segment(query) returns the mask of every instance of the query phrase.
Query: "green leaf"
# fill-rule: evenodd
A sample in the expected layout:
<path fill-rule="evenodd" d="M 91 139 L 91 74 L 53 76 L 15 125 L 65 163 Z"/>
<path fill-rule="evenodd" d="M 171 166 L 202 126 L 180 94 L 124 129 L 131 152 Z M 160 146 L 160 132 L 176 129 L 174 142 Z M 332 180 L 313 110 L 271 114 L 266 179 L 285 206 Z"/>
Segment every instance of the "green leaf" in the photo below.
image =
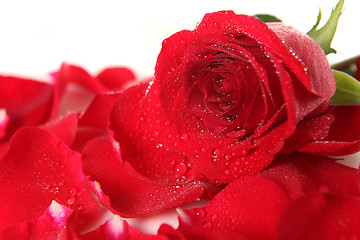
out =
<path fill-rule="evenodd" d="M 335 77 L 336 81 L 336 91 L 331 100 L 331 105 L 360 105 L 360 82 L 351 76 L 343 72 L 335 70 L 333 70 L 333 73 Z"/>
<path fill-rule="evenodd" d="M 336 51 L 330 46 L 336 31 L 336 30 L 340 16 L 342 13 L 343 6 L 344 4 L 344 0 L 340 0 L 338 4 L 336 5 L 335 9 L 333 9 L 329 19 L 325 25 L 321 28 L 317 29 L 319 25 L 321 18 L 321 10 L 319 10 L 319 14 L 318 15 L 316 24 L 313 27 L 307 34 L 317 42 L 322 48 L 326 54 L 332 53 L 336 53 Z"/>
<path fill-rule="evenodd" d="M 272 15 L 264 14 L 258 14 L 254 16 L 256 17 L 261 20 L 261 21 L 266 23 L 267 22 L 282 22 L 281 20 L 276 17 Z"/>

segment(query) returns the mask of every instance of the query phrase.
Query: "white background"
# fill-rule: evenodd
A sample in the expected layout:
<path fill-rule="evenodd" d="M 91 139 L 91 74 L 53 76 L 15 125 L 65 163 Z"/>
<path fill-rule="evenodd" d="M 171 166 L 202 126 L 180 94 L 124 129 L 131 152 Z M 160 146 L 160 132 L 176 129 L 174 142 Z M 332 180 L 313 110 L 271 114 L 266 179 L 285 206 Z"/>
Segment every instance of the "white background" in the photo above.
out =
<path fill-rule="evenodd" d="M 192 29 L 201 19 L 205 13 L 221 10 L 233 10 L 237 13 L 249 14 L 268 13 L 275 15 L 285 22 L 305 32 L 311 29 L 316 20 L 319 7 L 321 7 L 324 21 L 330 14 L 332 7 L 336 5 L 337 0 L 219 0 L 198 1 L 194 0 L 164 1 L 157 0 L 149 1 L 129 0 L 125 1 L 105 0 L 98 1 L 84 0 L 0 0 L 0 74 L 14 74 L 24 76 L 40 78 L 46 78 L 48 73 L 58 69 L 62 62 L 80 65 L 93 73 L 98 73 L 103 67 L 118 65 L 125 65 L 134 70 L 139 78 L 152 75 L 157 56 L 161 48 L 161 41 L 174 33 L 183 29 Z M 338 55 L 329 55 L 329 62 L 335 62 L 360 53 L 358 18 L 360 11 L 360 0 L 345 0 L 345 8 L 332 46 L 338 50 Z"/>

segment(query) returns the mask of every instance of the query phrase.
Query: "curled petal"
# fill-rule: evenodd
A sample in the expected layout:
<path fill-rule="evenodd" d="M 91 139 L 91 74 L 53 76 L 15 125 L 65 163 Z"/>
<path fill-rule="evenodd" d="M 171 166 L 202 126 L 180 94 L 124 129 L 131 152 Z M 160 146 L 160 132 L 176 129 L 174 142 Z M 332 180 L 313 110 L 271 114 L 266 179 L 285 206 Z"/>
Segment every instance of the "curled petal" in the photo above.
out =
<path fill-rule="evenodd" d="M 99 198 L 103 200 L 103 204 L 116 214 L 125 217 L 133 217 L 145 215 L 193 201 L 201 196 L 209 185 L 199 181 L 175 180 L 164 179 L 160 180 L 154 180 L 144 177 L 137 172 L 128 164 L 123 162 L 118 151 L 115 148 L 111 139 L 107 138 L 98 138 L 90 141 L 85 147 L 83 153 L 83 166 L 85 173 L 89 175 L 91 179 L 99 183 L 104 196 Z"/>
<path fill-rule="evenodd" d="M 321 155 L 334 156 L 342 156 L 354 153 L 360 151 L 360 127 L 359 123 L 360 115 L 360 106 L 353 105 L 355 106 L 338 106 L 334 107 L 331 113 L 334 117 L 334 121 L 330 127 L 328 136 L 321 140 L 310 142 L 302 146 L 297 150 L 306 153 Z"/>
<path fill-rule="evenodd" d="M 31 79 L 4 76 L 0 76 L 0 109 L 5 109 L 7 117 L 9 118 L 6 128 L 5 139 L 8 139 L 18 128 L 25 126 L 35 126 L 51 119 L 56 115 L 58 110 L 57 101 L 55 98 L 56 94 L 55 95 L 56 90 L 53 85 Z"/>

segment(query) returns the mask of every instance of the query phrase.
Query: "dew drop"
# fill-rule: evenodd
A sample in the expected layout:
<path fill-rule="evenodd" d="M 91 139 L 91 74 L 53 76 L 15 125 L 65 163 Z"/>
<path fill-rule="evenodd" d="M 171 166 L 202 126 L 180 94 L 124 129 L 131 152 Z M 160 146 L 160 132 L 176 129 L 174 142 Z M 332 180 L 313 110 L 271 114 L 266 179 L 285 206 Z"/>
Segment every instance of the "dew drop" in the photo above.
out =
<path fill-rule="evenodd" d="M 218 163 L 219 161 L 219 157 L 215 156 L 213 156 L 212 159 L 212 164 L 214 164 L 214 165 Z"/>
<path fill-rule="evenodd" d="M 205 210 L 201 208 L 196 209 L 193 211 L 195 211 L 195 215 L 200 218 L 204 218 L 206 214 Z"/>
<path fill-rule="evenodd" d="M 220 156 L 221 151 L 219 150 L 221 149 L 214 149 L 212 153 L 214 157 L 216 156 Z"/>
<path fill-rule="evenodd" d="M 201 152 L 206 152 L 206 148 L 202 147 L 200 149 Z"/>
<path fill-rule="evenodd" d="M 229 154 L 225 154 L 224 157 L 224 159 L 228 161 L 229 159 L 230 161 L 231 155 Z"/>
<path fill-rule="evenodd" d="M 201 225 L 205 228 L 207 228 L 207 229 L 212 227 L 212 223 L 210 222 L 205 222 Z"/>
<path fill-rule="evenodd" d="M 70 196 L 75 196 L 77 193 L 78 192 L 77 189 L 73 188 L 72 188 L 69 190 Z"/>
<path fill-rule="evenodd" d="M 189 135 L 185 133 L 186 134 L 182 134 L 180 137 L 181 140 L 185 142 L 186 141 L 189 139 Z"/>
<path fill-rule="evenodd" d="M 164 126 L 169 126 L 170 125 L 170 121 L 166 121 L 162 124 L 164 124 Z"/>
<path fill-rule="evenodd" d="M 75 203 L 76 199 L 74 196 L 72 196 L 68 198 L 67 201 L 68 204 L 71 205 Z"/>
<path fill-rule="evenodd" d="M 224 173 L 227 177 L 228 176 L 231 174 L 231 170 L 227 168 L 228 169 L 225 169 Z"/>
<path fill-rule="evenodd" d="M 211 217 L 211 220 L 216 220 L 217 219 L 217 215 L 215 214 L 214 213 Z"/>
<path fill-rule="evenodd" d="M 186 167 L 185 163 L 179 163 L 175 165 L 173 170 L 177 176 L 181 176 L 185 174 L 187 171 L 187 165 Z"/>

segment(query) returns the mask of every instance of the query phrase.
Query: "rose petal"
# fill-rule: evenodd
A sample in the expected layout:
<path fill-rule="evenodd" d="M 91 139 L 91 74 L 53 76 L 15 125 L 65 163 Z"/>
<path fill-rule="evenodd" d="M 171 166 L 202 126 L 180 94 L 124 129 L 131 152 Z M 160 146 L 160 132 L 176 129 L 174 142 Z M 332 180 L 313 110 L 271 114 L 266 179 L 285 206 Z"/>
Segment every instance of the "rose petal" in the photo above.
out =
<path fill-rule="evenodd" d="M 96 78 L 109 90 L 116 91 L 124 89 L 125 86 L 132 82 L 136 79 L 135 74 L 129 69 L 125 67 L 110 67 L 112 68 L 107 68 L 103 70 L 98 74 Z"/>
<path fill-rule="evenodd" d="M 283 188 L 291 200 L 294 200 L 310 192 L 316 191 L 319 189 L 327 189 L 328 192 L 332 194 L 357 196 L 360 197 L 360 185 L 359 178 L 360 174 L 359 170 L 336 163 L 336 159 L 326 157 L 314 156 L 297 153 L 286 155 L 281 155 L 277 156 L 272 164 L 260 174 L 260 175 L 273 181 Z"/>
<path fill-rule="evenodd" d="M 95 78 L 90 75 L 87 71 L 80 67 L 79 66 L 71 65 L 64 63 L 61 67 L 58 73 L 56 73 L 56 77 L 60 80 L 58 81 L 64 81 L 68 83 L 76 83 L 93 93 L 98 93 L 105 92 L 107 89 Z"/>
<path fill-rule="evenodd" d="M 301 121 L 297 126 L 294 134 L 286 140 L 284 145 L 281 150 L 281 154 L 294 152 L 303 146 L 309 143 L 309 142 L 320 141 L 328 136 L 329 130 L 334 118 L 330 113 L 328 114 L 320 115 L 320 116 Z"/>
<path fill-rule="evenodd" d="M 145 119 L 143 114 L 146 110 L 141 106 L 147 87 L 146 82 L 130 88 L 122 93 L 114 107 L 110 117 L 110 127 L 114 132 L 114 139 L 119 142 L 121 150 L 122 159 L 128 162 L 142 175 L 149 178 L 164 179 L 172 179 L 183 176 L 187 173 L 187 169 L 185 156 L 162 147 L 161 142 L 157 138 L 163 139 L 169 136 L 176 138 L 170 134 L 171 129 L 167 128 L 168 120 L 162 118 L 165 116 L 158 116 L 157 122 L 164 127 L 160 132 L 153 131 L 149 125 L 153 124 Z M 180 171 L 176 166 L 181 166 L 177 164 L 181 164 L 182 167 Z M 178 144 L 174 142 L 173 144 Z"/>
<path fill-rule="evenodd" d="M 85 172 L 90 175 L 91 179 L 99 183 L 104 194 L 109 198 L 110 202 L 107 202 L 106 196 L 104 203 L 107 207 L 117 214 L 124 217 L 134 217 L 144 215 L 179 205 L 185 203 L 193 201 L 198 198 L 203 194 L 205 187 L 209 187 L 209 185 L 198 181 L 174 180 L 165 179 L 157 180 L 153 180 L 143 177 L 127 164 L 124 166 L 118 151 L 114 147 L 112 140 L 107 138 L 99 138 L 90 141 L 85 147 L 83 153 L 83 167 Z"/>
<path fill-rule="evenodd" d="M 0 231 L 0 239 L 39 239 L 75 239 L 72 231 L 68 230 L 73 226 L 68 226 L 68 219 L 74 211 L 53 201 L 49 207 L 46 210 L 45 214 L 32 221 L 26 222 L 22 222 L 11 226 Z"/>
<path fill-rule="evenodd" d="M 66 144 L 66 145 L 71 146 L 75 139 L 77 127 L 78 127 L 78 114 L 76 113 L 71 113 L 61 118 L 48 122 L 47 123 L 40 126 L 39 127 L 44 129 L 52 133 L 57 136 L 60 140 Z"/>
<path fill-rule="evenodd" d="M 221 240 L 225 239 L 230 240 L 250 240 L 249 238 L 245 237 L 238 233 L 232 233 L 228 232 L 224 233 L 221 229 L 215 228 L 207 228 L 200 225 L 194 225 L 183 220 L 179 217 L 179 228 L 175 229 L 169 225 L 165 224 L 161 225 L 158 231 L 158 233 L 166 236 L 170 239 L 187 240 L 191 239 L 198 240 Z"/>
<path fill-rule="evenodd" d="M 93 127 L 107 129 L 109 123 L 109 119 L 110 113 L 113 107 L 113 106 L 119 97 L 120 93 L 105 93 L 103 94 L 99 94 L 95 97 L 81 116 L 79 122 L 79 126 Z"/>
<path fill-rule="evenodd" d="M 277 240 L 294 239 L 294 240 L 301 239 L 316 239 L 320 240 L 325 239 L 357 239 L 360 235 L 360 230 L 359 226 L 360 222 L 360 198 L 348 196 L 338 196 L 329 194 L 313 193 L 305 196 L 292 203 L 286 210 L 279 223 L 278 234 Z"/>
<path fill-rule="evenodd" d="M 278 222 L 284 210 L 290 202 L 284 191 L 273 181 L 257 176 L 250 176 L 241 178 L 231 183 L 218 194 L 203 208 L 194 209 L 185 211 L 189 214 L 190 221 L 197 225 L 201 225 L 206 228 L 215 228 L 225 232 L 238 233 L 250 239 L 275 239 Z"/>
<path fill-rule="evenodd" d="M 55 105 L 54 94 L 55 90 L 53 85 L 29 79 L 4 76 L 0 76 L 0 109 L 5 109 L 10 120 L 7 125 L 6 134 L 6 138 L 8 138 L 19 128 L 23 126 L 35 126 L 47 121 L 57 114 L 57 106 Z"/>
<path fill-rule="evenodd" d="M 51 202 L 53 200 L 79 213 L 79 220 L 77 223 L 77 229 L 83 228 L 97 218 L 100 213 L 99 205 L 88 192 L 84 184 L 86 180 L 81 168 L 81 156 L 67 147 L 64 143 L 60 142 L 58 138 L 44 130 L 37 128 L 22 128 L 15 133 L 12 138 L 10 148 L 6 155 L 0 161 L 0 188 L 2 192 L 0 199 L 0 205 L 3 206 L 0 211 L 0 230 L 10 225 L 25 221 L 31 221 L 42 215 Z"/>
<path fill-rule="evenodd" d="M 360 127 L 359 123 L 360 115 L 360 106 L 354 106 L 337 106 L 330 112 L 334 117 L 334 121 L 331 126 L 329 130 L 329 135 L 322 140 L 317 141 L 306 144 L 299 148 L 298 151 L 314 154 L 320 155 L 341 156 L 351 154 L 360 151 Z"/>
<path fill-rule="evenodd" d="M 147 240 L 167 240 L 166 236 L 156 235 L 150 235 L 144 234 L 135 228 L 129 225 L 126 221 L 115 215 L 112 219 L 108 220 L 105 224 L 99 226 L 99 227 L 92 231 L 83 235 L 79 235 L 79 239 L 88 240 L 99 240 L 97 239 L 115 240 L 121 239 L 134 240 L 140 239 Z"/>

